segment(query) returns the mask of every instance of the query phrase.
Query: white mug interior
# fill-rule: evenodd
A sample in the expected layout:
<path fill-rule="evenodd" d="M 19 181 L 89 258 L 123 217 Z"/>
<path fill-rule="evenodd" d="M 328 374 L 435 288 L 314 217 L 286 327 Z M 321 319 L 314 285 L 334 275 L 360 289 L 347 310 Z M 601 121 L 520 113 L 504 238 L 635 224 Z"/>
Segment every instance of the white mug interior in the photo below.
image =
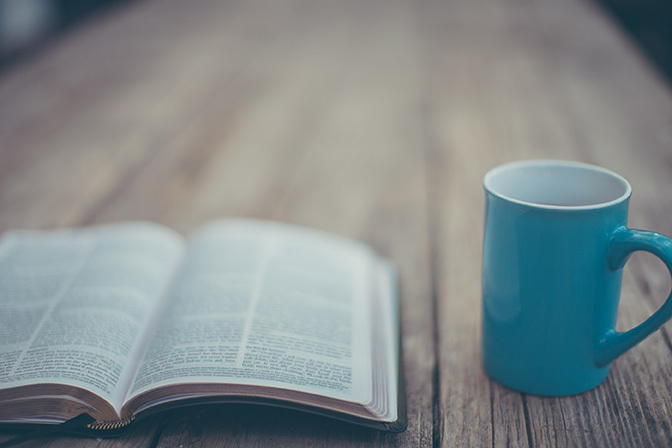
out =
<path fill-rule="evenodd" d="M 628 182 L 621 176 L 604 168 L 583 163 L 553 160 L 531 160 L 505 164 L 493 169 L 486 174 L 483 181 L 484 188 L 492 194 L 509 201 L 535 207 L 550 208 L 591 208 L 604 207 L 627 200 L 632 192 Z"/>

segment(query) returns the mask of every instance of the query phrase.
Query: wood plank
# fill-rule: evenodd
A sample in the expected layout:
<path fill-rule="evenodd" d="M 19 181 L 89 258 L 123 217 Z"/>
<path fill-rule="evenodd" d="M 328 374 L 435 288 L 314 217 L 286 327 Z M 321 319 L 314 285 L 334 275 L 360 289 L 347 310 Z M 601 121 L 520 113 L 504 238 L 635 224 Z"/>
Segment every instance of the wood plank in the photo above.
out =
<path fill-rule="evenodd" d="M 418 124 L 405 113 L 417 100 L 417 78 L 415 73 L 411 22 L 403 2 L 386 2 L 384 11 L 376 4 L 362 5 L 358 2 L 340 2 L 338 8 L 354 26 L 348 30 L 350 37 L 343 35 L 332 42 L 320 39 L 321 33 L 313 33 L 310 40 L 317 40 L 316 47 L 332 58 L 343 53 L 332 45 L 348 45 L 349 53 L 336 64 L 344 66 L 347 75 L 341 88 L 332 92 L 316 127 L 299 143 L 305 154 L 282 188 L 279 200 L 274 206 L 254 200 L 258 193 L 253 192 L 248 209 L 254 214 L 271 212 L 273 218 L 335 232 L 367 242 L 399 264 L 402 279 L 404 337 L 409 407 L 409 430 L 402 435 L 394 436 L 321 418 L 256 408 L 230 410 L 226 408 L 212 415 L 203 414 L 197 417 L 199 432 L 191 433 L 192 421 L 178 420 L 165 431 L 158 446 L 172 446 L 189 443 L 196 438 L 195 446 L 211 446 L 219 444 L 228 446 L 267 445 L 272 436 L 273 446 L 369 446 L 373 445 L 424 446 L 431 442 L 432 412 L 430 375 L 433 359 L 433 351 L 430 338 L 431 308 L 426 288 L 427 265 L 426 208 L 422 159 L 418 158 Z M 233 169 L 213 163 L 213 171 L 204 182 L 199 198 L 208 198 L 228 184 L 240 186 L 244 172 L 229 180 L 221 172 L 233 174 Z M 198 216 L 237 210 L 236 199 L 220 198 L 218 203 L 207 199 L 191 205 L 206 209 L 192 212 Z M 314 19 L 320 29 L 335 15 L 326 5 Z M 313 55 L 304 60 L 308 63 L 314 60 Z"/>
<path fill-rule="evenodd" d="M 431 199 L 435 232 L 433 236 L 438 252 L 436 266 L 439 300 L 438 306 L 440 397 L 441 418 L 437 443 L 446 446 L 527 446 L 527 438 L 523 402 L 519 394 L 507 390 L 489 381 L 480 366 L 480 265 L 482 230 L 483 194 L 480 181 L 487 168 L 505 160 L 521 147 L 511 142 L 518 136 L 515 124 L 522 124 L 520 106 L 510 100 L 515 96 L 515 65 L 509 63 L 496 33 L 500 25 L 491 8 L 481 2 L 435 2 L 418 4 L 418 16 L 423 52 L 424 95 L 427 109 L 426 129 L 432 178 Z"/>
<path fill-rule="evenodd" d="M 118 186 L 127 183 L 162 153 L 163 148 L 236 76 L 240 69 L 273 48 L 267 45 L 267 39 L 284 30 L 288 17 L 282 12 L 291 9 L 293 2 L 288 1 L 273 8 L 250 2 L 246 9 L 236 10 L 227 2 L 211 2 L 187 11 L 176 2 L 141 2 L 120 17 L 114 16 L 101 26 L 82 29 L 79 38 L 70 46 L 57 47 L 41 62 L 25 67 L 25 77 L 30 78 L 46 70 L 57 79 L 43 88 L 42 96 L 60 99 L 35 106 L 34 92 L 30 85 L 18 92 L 10 91 L 4 110 L 23 118 L 14 134 L 7 129 L 8 138 L 3 142 L 0 163 L 0 208 L 15 211 L 0 216 L 0 228 L 70 225 L 94 221 L 98 204 L 117 194 Z M 80 67 L 73 86 L 63 86 L 71 75 L 73 65 Z M 22 74 L 9 74 L 2 86 L 13 85 L 13 78 Z M 126 38 L 114 39 L 115 30 Z M 135 50 L 126 50 L 133 41 Z M 88 98 L 87 90 L 96 93 Z"/>
<path fill-rule="evenodd" d="M 100 222 L 136 216 L 163 221 L 186 233 L 206 220 L 229 216 L 252 216 L 266 218 L 274 216 L 281 197 L 302 162 L 308 143 L 321 126 L 325 112 L 342 88 L 354 59 L 358 35 L 352 32 L 353 23 L 340 11 L 327 12 L 330 21 L 317 20 L 320 6 L 313 1 L 308 9 L 306 2 L 295 6 L 293 21 L 285 25 L 286 32 L 272 37 L 262 49 L 241 49 L 241 53 L 256 51 L 257 57 L 244 66 L 238 66 L 236 76 L 226 84 L 213 83 L 210 89 L 212 98 L 186 126 L 163 148 L 159 157 L 105 204 L 94 220 Z M 329 52 L 324 52 L 325 44 L 329 45 Z"/>
<path fill-rule="evenodd" d="M 261 19 L 259 6 L 251 3 L 234 18 L 224 15 L 192 37 L 195 42 L 233 40 L 229 54 L 211 45 L 191 71 L 171 73 L 165 84 L 183 84 L 197 73 L 195 83 L 162 98 L 161 107 L 177 110 L 155 118 L 144 97 L 133 114 L 149 116 L 151 122 L 134 125 L 142 138 L 127 138 L 116 165 L 104 168 L 100 185 L 81 193 L 68 216 L 52 211 L 69 197 L 68 185 L 61 185 L 44 200 L 31 181 L 56 160 L 18 159 L 11 163 L 20 172 L 6 183 L 16 190 L 19 177 L 27 187 L 21 199 L 32 200 L 33 213 L 18 208 L 17 201 L 6 203 L 19 212 L 2 223 L 6 226 L 51 225 L 43 221 L 54 216 L 76 225 L 139 218 L 163 222 L 186 233 L 207 219 L 237 215 L 280 219 L 336 232 L 372 243 L 380 252 L 401 263 L 403 297 L 414 298 L 403 303 L 409 399 L 410 429 L 399 437 L 299 413 L 252 407 L 228 407 L 175 414 L 160 441 L 161 447 L 192 443 L 267 444 L 271 438 L 282 445 L 333 443 L 425 445 L 431 441 L 432 409 L 430 372 L 434 361 L 431 340 L 431 305 L 427 291 L 427 248 L 424 168 L 418 154 L 417 121 L 406 112 L 417 100 L 411 15 L 404 3 L 385 4 L 386 14 L 380 16 L 381 3 L 285 2 L 285 22 L 276 18 L 278 11 L 267 11 Z M 61 142 L 58 153 L 82 154 L 91 135 L 79 136 L 69 128 L 54 140 L 77 144 L 76 150 Z M 87 177 L 91 161 L 72 159 L 77 169 L 67 182 L 74 185 Z M 42 119 L 26 112 L 24 118 L 48 134 L 54 127 L 48 110 Z M 91 106 L 89 118 L 107 130 L 108 108 Z M 154 63 L 134 67 L 136 82 L 154 78 Z M 118 85 L 99 100 L 103 103 L 128 94 L 129 86 Z M 18 130 L 11 143 L 21 149 L 34 142 Z M 87 443 L 78 439 L 58 439 L 55 446 Z M 132 438 L 102 442 L 107 445 L 135 443 Z M 229 22 L 255 25 L 253 34 L 244 26 L 228 27 Z M 37 155 L 46 153 L 47 138 L 42 137 Z M 144 17 L 158 12 L 159 3 L 152 3 Z M 205 8 L 200 15 L 216 18 L 216 10 Z M 151 425 L 145 430 L 153 435 L 162 429 Z M 94 154 L 103 158 L 105 148 L 93 148 Z M 179 25 L 177 29 L 192 30 L 194 25 Z M 53 179 L 44 188 L 55 188 Z"/>
<path fill-rule="evenodd" d="M 474 204 L 482 202 L 479 180 L 488 168 L 508 160 L 545 157 L 583 160 L 611 167 L 631 179 L 635 190 L 632 209 L 633 222 L 646 217 L 646 226 L 669 234 L 670 203 L 654 192 L 669 189 L 669 119 L 671 115 L 669 91 L 641 61 L 623 39 L 592 6 L 579 2 L 481 2 L 434 3 L 428 14 L 427 41 L 441 42 L 443 54 L 435 43 L 426 59 L 436 76 L 431 82 L 432 134 L 439 152 L 436 178 L 442 179 L 437 190 L 450 192 L 438 217 L 442 243 L 441 270 L 447 274 L 441 288 L 439 314 L 444 329 L 440 342 L 443 442 L 459 441 L 468 444 L 572 446 L 606 444 L 613 446 L 657 445 L 669 441 L 668 381 L 670 349 L 666 329 L 618 361 L 605 385 L 584 395 L 564 398 L 542 398 L 521 395 L 488 381 L 479 370 L 480 291 L 476 285 L 480 278 L 480 241 L 482 229 L 465 223 L 483 223 Z M 645 318 L 669 291 L 668 273 L 643 268 L 639 262 L 627 270 L 618 324 L 626 329 Z M 650 284 L 659 298 L 651 300 Z"/>
<path fill-rule="evenodd" d="M 579 2 L 569 2 L 560 9 L 550 7 L 539 10 L 539 28 L 545 31 L 547 42 L 555 43 L 557 60 L 555 67 L 559 82 L 558 95 L 550 99 L 557 101 L 564 95 L 577 123 L 584 127 L 582 138 L 590 158 L 597 163 L 613 168 L 630 180 L 634 190 L 630 214 L 632 226 L 650 228 L 669 234 L 672 229 L 667 218 L 659 220 L 661 209 L 669 211 L 672 207 L 655 192 L 670 189 L 669 144 L 669 118 L 672 113 L 669 90 L 641 60 L 621 34 L 591 5 Z M 668 409 L 670 351 L 669 326 L 614 363 L 611 374 L 604 386 L 582 396 L 580 401 L 561 399 L 545 402 L 529 400 L 531 418 L 554 423 L 555 431 L 533 431 L 534 440 L 567 445 L 603 443 L 615 446 L 640 446 L 666 444 L 670 439 L 670 413 Z M 642 321 L 652 313 L 669 291 L 663 291 L 662 285 L 669 285 L 669 273 L 652 270 L 651 259 L 639 257 L 626 270 L 617 328 L 624 330 Z M 574 34 L 560 33 L 559 21 L 571 15 L 578 18 Z M 642 287 L 650 273 L 658 284 L 656 295 Z M 648 263 L 648 270 L 642 269 L 642 263 Z M 558 414 L 563 416 L 562 425 L 558 420 Z"/>

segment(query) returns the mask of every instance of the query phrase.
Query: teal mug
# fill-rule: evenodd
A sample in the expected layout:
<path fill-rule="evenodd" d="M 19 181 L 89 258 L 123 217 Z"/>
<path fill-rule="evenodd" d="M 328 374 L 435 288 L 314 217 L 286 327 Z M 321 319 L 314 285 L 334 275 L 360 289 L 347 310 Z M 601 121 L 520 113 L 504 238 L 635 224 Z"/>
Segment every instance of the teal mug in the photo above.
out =
<path fill-rule="evenodd" d="M 672 239 L 660 234 L 626 227 L 631 186 L 624 178 L 606 169 L 576 162 L 541 160 L 509 163 L 488 171 L 483 181 L 486 197 L 482 277 L 483 318 L 482 325 L 483 364 L 490 377 L 511 388 L 535 395 L 566 395 L 580 393 L 596 387 L 607 377 L 610 362 L 640 342 L 672 317 L 672 294 L 656 312 L 639 326 L 625 332 L 615 330 L 623 266 L 634 251 L 647 251 L 659 257 L 672 273 Z"/>

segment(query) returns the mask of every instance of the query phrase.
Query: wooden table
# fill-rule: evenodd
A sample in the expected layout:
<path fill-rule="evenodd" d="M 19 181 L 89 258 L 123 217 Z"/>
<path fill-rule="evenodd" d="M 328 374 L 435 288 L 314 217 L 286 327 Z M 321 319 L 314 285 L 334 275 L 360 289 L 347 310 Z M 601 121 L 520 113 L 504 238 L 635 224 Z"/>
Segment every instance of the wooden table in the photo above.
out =
<path fill-rule="evenodd" d="M 128 436 L 115 440 L 41 439 L 23 446 L 171 447 L 242 446 L 659 446 L 672 444 L 672 323 L 616 362 L 605 384 L 580 396 L 544 398 L 517 393 L 489 380 L 481 368 L 480 329 L 480 269 L 483 217 L 482 177 L 488 169 L 506 161 L 528 158 L 563 158 L 599 164 L 623 174 L 633 185 L 630 226 L 672 234 L 672 91 L 603 13 L 587 0 L 541 1 L 501 0 L 199 0 L 147 0 L 125 4 L 54 41 L 48 47 L 0 73 L 0 230 L 90 225 L 113 221 L 143 219 L 161 222 L 185 233 L 207 220 L 235 216 L 282 220 L 365 240 L 398 265 L 401 274 L 404 354 L 409 410 L 409 429 L 401 435 L 386 434 L 300 413 L 237 405 L 197 411 L 177 411 L 139 423 Z M 636 254 L 625 270 L 618 329 L 633 327 L 660 305 L 670 289 L 669 275 L 654 256 Z M 15 433 L 1 432 L 0 441 Z"/>

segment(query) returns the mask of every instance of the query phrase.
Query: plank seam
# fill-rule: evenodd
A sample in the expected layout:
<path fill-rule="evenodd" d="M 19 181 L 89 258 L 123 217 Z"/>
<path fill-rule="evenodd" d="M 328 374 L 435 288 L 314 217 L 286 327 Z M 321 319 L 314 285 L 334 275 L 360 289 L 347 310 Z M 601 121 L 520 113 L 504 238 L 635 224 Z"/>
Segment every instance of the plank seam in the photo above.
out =
<path fill-rule="evenodd" d="M 424 143 L 423 147 L 426 203 L 427 235 L 429 242 L 429 282 L 432 316 L 431 323 L 432 327 L 431 331 L 434 356 L 434 361 L 432 369 L 432 416 L 433 420 L 432 431 L 432 442 L 434 448 L 441 447 L 442 439 L 441 392 L 440 350 L 439 319 L 439 289 L 438 285 L 440 256 L 438 252 L 437 245 L 433 243 L 438 241 L 438 216 L 432 205 L 438 203 L 433 193 L 434 180 L 436 175 L 432 168 L 438 165 L 434 163 L 435 151 L 430 142 L 430 132 L 427 128 L 430 113 L 427 109 L 427 103 L 421 112 L 422 120 L 421 127 L 423 131 Z"/>
<path fill-rule="evenodd" d="M 530 423 L 530 417 L 527 400 L 527 395 L 523 393 L 521 396 L 523 408 L 524 418 L 526 431 L 528 442 L 528 446 L 531 448 L 534 446 L 533 442 L 533 438 Z"/>
<path fill-rule="evenodd" d="M 496 446 L 495 435 L 495 418 L 494 413 L 495 415 L 494 404 L 494 389 L 492 380 L 489 379 L 488 382 L 490 401 L 490 405 L 491 439 L 491 445 L 493 448 Z"/>

